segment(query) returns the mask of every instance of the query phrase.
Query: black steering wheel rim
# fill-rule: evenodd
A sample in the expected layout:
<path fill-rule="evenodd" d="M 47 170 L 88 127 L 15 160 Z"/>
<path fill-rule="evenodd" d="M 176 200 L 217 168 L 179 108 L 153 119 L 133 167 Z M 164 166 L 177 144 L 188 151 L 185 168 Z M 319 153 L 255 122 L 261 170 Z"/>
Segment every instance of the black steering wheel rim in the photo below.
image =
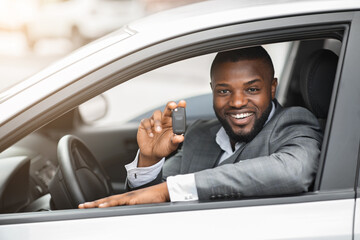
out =
<path fill-rule="evenodd" d="M 67 201 L 70 201 L 71 208 L 76 208 L 78 204 L 104 197 L 111 195 L 113 191 L 111 185 L 110 180 L 103 167 L 99 164 L 94 155 L 82 140 L 72 135 L 66 135 L 60 139 L 57 150 L 59 165 L 59 169 L 57 174 L 61 174 L 63 178 L 64 189 L 66 189 Z M 61 208 L 62 202 L 54 200 L 57 208 Z M 64 205 L 70 205 L 68 203 Z"/>

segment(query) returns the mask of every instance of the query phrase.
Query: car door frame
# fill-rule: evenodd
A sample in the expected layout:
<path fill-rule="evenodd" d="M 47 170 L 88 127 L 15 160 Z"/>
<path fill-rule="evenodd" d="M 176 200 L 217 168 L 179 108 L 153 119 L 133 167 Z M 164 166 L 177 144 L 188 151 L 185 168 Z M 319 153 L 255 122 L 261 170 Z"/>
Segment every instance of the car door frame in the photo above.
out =
<path fill-rule="evenodd" d="M 356 192 L 356 200 L 354 213 L 353 234 L 353 240 L 360 240 L 360 208 L 359 204 L 360 198 L 359 194 L 360 192 L 360 132 L 360 128 L 357 126 L 360 121 L 360 114 L 357 114 L 353 120 L 354 125 L 353 126 L 358 138 L 354 140 L 354 145 L 357 145 L 358 152 L 357 153 L 357 168 L 356 166 L 357 171 L 356 176 L 357 176 L 355 188 Z M 353 76 L 352 83 L 354 84 L 354 88 L 358 90 L 360 89 L 360 82 L 358 78 L 360 71 L 357 67 L 353 67 L 352 78 Z M 360 112 L 359 104 L 355 104 L 360 102 L 360 95 L 358 91 L 355 96 L 348 95 L 352 97 L 348 99 L 348 102 L 352 103 L 355 111 L 352 112 Z M 360 29 L 354 29 L 353 33 L 353 49 L 356 49 L 356 45 L 360 40 Z M 350 53 L 352 57 L 349 61 L 355 61 L 360 59 L 360 52 L 359 51 L 355 52 Z M 360 15 L 358 12 L 355 24 L 360 24 Z M 349 93 L 355 93 L 355 91 Z"/>

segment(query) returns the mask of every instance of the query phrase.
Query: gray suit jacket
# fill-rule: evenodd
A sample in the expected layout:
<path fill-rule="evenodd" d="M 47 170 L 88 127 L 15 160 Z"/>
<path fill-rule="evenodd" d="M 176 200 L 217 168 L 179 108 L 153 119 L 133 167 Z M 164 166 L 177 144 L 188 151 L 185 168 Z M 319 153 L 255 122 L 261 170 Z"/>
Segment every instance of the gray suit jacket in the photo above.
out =
<path fill-rule="evenodd" d="M 283 108 L 276 102 L 276 110 L 274 115 L 257 136 L 250 142 L 238 149 L 236 153 L 219 165 L 216 164 L 217 160 L 222 152 L 215 140 L 216 134 L 222 125 L 216 120 L 195 122 L 187 131 L 182 149 L 177 154 L 166 161 L 160 174 L 150 185 L 166 180 L 167 177 L 180 174 L 195 173 L 195 179 L 199 200 L 206 200 L 220 198 L 237 198 L 255 196 L 263 196 L 306 192 L 314 179 L 318 166 L 322 135 L 317 119 L 306 109 L 299 107 Z"/>

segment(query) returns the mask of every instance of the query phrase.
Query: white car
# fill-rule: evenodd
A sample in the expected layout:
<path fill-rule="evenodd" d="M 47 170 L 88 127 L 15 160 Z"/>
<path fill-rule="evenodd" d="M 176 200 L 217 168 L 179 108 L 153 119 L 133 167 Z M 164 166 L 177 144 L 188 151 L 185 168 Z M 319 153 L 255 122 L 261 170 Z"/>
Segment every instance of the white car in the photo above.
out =
<path fill-rule="evenodd" d="M 0 219 L 0 239 L 156 239 L 160 238 L 183 239 L 227 239 L 360 239 L 360 211 L 358 202 L 360 133 L 360 67 L 360 2 L 351 0 L 277 1 L 208 1 L 156 14 L 130 24 L 82 48 L 34 76 L 0 94 Z M 75 209 L 82 197 L 88 200 L 99 195 L 123 192 L 126 176 L 123 165 L 132 161 L 137 151 L 136 133 L 140 114 L 145 114 L 173 99 L 189 98 L 188 107 L 200 104 L 188 115 L 189 119 L 212 117 L 208 74 L 211 60 L 215 52 L 263 44 L 274 58 L 279 80 L 277 99 L 284 106 L 298 105 L 308 107 L 318 117 L 324 132 L 319 170 L 310 191 L 302 194 L 236 199 L 221 198 L 202 202 L 147 204 L 135 206 L 122 206 L 103 209 Z M 98 176 L 102 180 L 89 184 L 90 180 L 77 174 L 78 166 L 91 168 L 91 176 Z M 61 139 L 70 134 L 80 138 L 87 147 L 78 142 L 69 145 Z M 203 70 L 204 76 L 193 74 L 189 66 Z M 58 202 L 65 204 L 60 208 Z"/>
<path fill-rule="evenodd" d="M 26 35 L 29 45 L 32 46 L 39 40 L 49 38 L 69 38 L 78 47 L 84 42 L 98 38 L 120 27 L 133 20 L 144 16 L 145 9 L 138 0 L 49 0 L 45 1 L 39 1 L 37 11 L 34 12 L 31 17 L 24 25 Z"/>

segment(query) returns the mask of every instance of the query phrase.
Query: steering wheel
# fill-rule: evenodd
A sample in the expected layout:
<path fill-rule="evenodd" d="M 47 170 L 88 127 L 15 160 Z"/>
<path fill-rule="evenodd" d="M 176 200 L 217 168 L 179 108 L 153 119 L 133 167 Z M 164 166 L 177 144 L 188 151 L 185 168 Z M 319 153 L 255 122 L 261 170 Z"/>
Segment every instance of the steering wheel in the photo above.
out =
<path fill-rule="evenodd" d="M 67 209 L 76 208 L 81 203 L 91 201 L 111 195 L 114 192 L 111 186 L 110 179 L 103 168 L 98 162 L 93 154 L 82 140 L 72 135 L 66 135 L 59 140 L 57 151 L 59 166 L 54 178 L 52 180 L 49 185 L 49 189 L 52 199 L 52 203 L 56 209 Z"/>

